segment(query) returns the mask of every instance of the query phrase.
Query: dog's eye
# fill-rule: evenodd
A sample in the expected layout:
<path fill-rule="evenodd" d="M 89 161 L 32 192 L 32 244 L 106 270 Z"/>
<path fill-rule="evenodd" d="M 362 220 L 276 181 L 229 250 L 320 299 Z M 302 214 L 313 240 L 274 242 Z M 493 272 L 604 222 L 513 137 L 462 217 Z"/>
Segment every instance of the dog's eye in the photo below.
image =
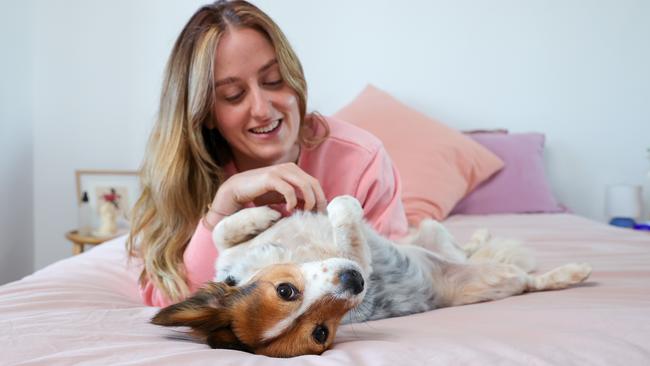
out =
<path fill-rule="evenodd" d="M 329 333 L 329 332 L 328 328 L 324 325 L 317 325 L 314 329 L 312 333 L 312 336 L 315 341 L 320 344 L 324 344 L 327 340 Z"/>
<path fill-rule="evenodd" d="M 295 300 L 298 295 L 298 292 L 296 288 L 292 285 L 288 283 L 283 283 L 279 285 L 278 285 L 276 289 L 276 291 L 279 297 L 287 301 L 290 301 Z"/>

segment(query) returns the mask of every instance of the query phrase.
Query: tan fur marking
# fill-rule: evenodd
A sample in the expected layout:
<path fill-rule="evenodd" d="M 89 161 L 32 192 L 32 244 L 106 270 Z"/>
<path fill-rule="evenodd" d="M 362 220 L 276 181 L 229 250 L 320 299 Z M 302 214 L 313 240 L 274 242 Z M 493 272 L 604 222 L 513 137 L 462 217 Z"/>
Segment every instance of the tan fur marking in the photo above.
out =
<path fill-rule="evenodd" d="M 300 321 L 267 344 L 255 350 L 258 353 L 273 356 L 285 357 L 285 355 L 310 354 L 320 354 L 330 347 L 334 339 L 341 318 L 349 310 L 351 306 L 347 301 L 338 299 L 329 298 L 325 298 L 313 304 L 307 312 L 300 317 Z M 329 330 L 329 334 L 328 338 L 324 344 L 319 344 L 313 339 L 312 334 L 314 328 L 319 325 L 323 325 L 327 326 Z"/>
<path fill-rule="evenodd" d="M 237 308 L 232 309 L 232 319 L 233 328 L 238 337 L 245 343 L 252 346 L 261 343 L 265 332 L 279 322 L 287 317 L 299 308 L 301 303 L 300 297 L 294 301 L 286 301 L 277 296 L 276 287 L 282 283 L 291 283 L 301 294 L 304 288 L 304 280 L 300 271 L 295 264 L 280 264 L 267 267 L 252 280 L 257 284 L 254 292 L 245 299 L 239 302 Z"/>

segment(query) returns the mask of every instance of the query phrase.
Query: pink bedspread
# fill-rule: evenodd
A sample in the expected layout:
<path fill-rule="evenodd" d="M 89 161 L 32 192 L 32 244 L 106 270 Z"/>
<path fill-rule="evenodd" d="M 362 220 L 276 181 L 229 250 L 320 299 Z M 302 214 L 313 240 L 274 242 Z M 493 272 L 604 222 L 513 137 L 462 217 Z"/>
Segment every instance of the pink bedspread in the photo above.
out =
<path fill-rule="evenodd" d="M 269 358 L 230 350 L 213 350 L 202 344 L 170 337 L 179 332 L 149 324 L 148 320 L 158 309 L 141 305 L 136 287 L 139 270 L 137 263 L 127 265 L 123 248 L 124 238 L 114 240 L 84 254 L 58 262 L 19 281 L 0 287 L 0 365 L 229 365 L 444 365 L 650 365 L 650 234 L 615 228 L 567 214 L 538 215 L 454 216 L 446 223 L 459 240 L 465 241 L 474 229 L 486 226 L 498 235 L 522 239 L 536 252 L 540 270 L 571 261 L 590 262 L 595 269 L 589 282 L 579 287 L 561 291 L 528 294 L 493 302 L 437 310 L 405 317 L 344 326 L 340 330 L 334 347 L 321 356 L 304 356 L 286 360 Z"/>

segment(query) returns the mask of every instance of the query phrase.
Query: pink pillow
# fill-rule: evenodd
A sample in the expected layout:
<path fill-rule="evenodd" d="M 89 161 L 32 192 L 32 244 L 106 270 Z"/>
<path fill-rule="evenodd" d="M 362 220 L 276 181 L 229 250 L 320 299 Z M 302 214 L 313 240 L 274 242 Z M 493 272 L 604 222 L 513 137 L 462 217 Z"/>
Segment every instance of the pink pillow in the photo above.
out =
<path fill-rule="evenodd" d="M 402 180 L 402 196 L 409 224 L 415 226 L 424 218 L 444 219 L 461 199 L 483 181 L 502 168 L 503 163 L 498 157 L 482 146 L 459 132 L 442 124 L 403 104 L 388 94 L 374 87 L 369 85 L 352 102 L 336 113 L 334 117 L 347 121 L 365 129 L 378 137 L 383 143 L 400 173 Z"/>
<path fill-rule="evenodd" d="M 509 213 L 560 212 L 565 212 L 566 208 L 558 203 L 552 193 L 547 181 L 544 166 L 543 154 L 545 138 L 543 134 L 534 133 L 501 134 L 487 133 L 468 134 L 469 136 L 493 152 L 505 162 L 505 167 L 492 177 L 484 182 L 458 204 L 453 210 L 453 214 L 486 214 Z"/>

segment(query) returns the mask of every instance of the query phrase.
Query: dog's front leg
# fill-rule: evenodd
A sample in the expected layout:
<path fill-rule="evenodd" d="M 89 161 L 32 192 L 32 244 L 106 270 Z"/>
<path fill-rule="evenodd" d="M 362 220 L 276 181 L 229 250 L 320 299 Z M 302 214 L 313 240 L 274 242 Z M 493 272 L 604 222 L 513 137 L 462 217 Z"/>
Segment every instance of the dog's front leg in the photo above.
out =
<path fill-rule="evenodd" d="M 329 220 L 332 226 L 334 239 L 342 257 L 348 258 L 358 263 L 366 274 L 370 274 L 371 254 L 363 230 L 363 211 L 358 200 L 350 196 L 340 196 L 333 199 L 328 205 L 327 210 Z"/>
<path fill-rule="evenodd" d="M 280 218 L 281 214 L 267 206 L 260 206 L 262 207 L 247 208 L 240 211 L 221 220 L 215 227 L 212 234 L 214 244 L 220 252 L 233 246 L 249 240 L 268 228 Z"/>

